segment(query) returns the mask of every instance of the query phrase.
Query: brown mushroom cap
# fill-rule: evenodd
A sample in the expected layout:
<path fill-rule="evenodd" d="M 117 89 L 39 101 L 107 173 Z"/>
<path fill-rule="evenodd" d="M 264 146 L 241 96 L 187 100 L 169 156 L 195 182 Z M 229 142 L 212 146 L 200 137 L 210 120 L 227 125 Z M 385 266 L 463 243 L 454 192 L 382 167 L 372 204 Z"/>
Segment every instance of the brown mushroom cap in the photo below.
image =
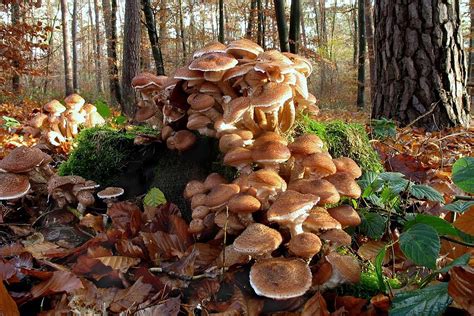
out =
<path fill-rule="evenodd" d="M 292 89 L 286 84 L 281 83 L 269 82 L 263 86 L 255 93 L 251 99 L 251 104 L 256 107 L 268 108 L 273 106 L 283 104 L 292 97 Z"/>
<path fill-rule="evenodd" d="M 71 186 L 71 187 L 77 184 L 85 183 L 86 181 L 85 179 L 79 176 L 71 175 L 67 176 L 63 176 L 53 175 L 48 181 L 48 193 L 50 194 L 56 189 L 65 186 Z"/>
<path fill-rule="evenodd" d="M 202 193 L 194 195 L 191 199 L 191 209 L 195 209 L 195 208 L 200 206 L 204 206 L 206 202 L 206 197 L 207 195 L 203 193 Z"/>
<path fill-rule="evenodd" d="M 244 147 L 244 141 L 239 135 L 235 134 L 226 134 L 222 136 L 221 136 L 219 140 L 219 148 L 222 153 L 226 153 L 231 150 L 237 147 Z"/>
<path fill-rule="evenodd" d="M 51 161 L 51 157 L 47 154 L 41 151 L 39 148 L 33 147 L 20 146 L 11 151 L 4 159 L 0 161 L 0 171 L 16 173 L 21 173 L 30 171 L 36 167 L 47 161 Z"/>
<path fill-rule="evenodd" d="M 306 232 L 297 235 L 291 238 L 289 245 L 289 251 L 296 256 L 304 258 L 311 258 L 321 250 L 322 243 L 318 236 L 312 233 Z"/>
<path fill-rule="evenodd" d="M 287 140 L 278 133 L 269 131 L 263 133 L 256 138 L 253 144 L 254 148 L 260 146 L 265 143 L 270 142 L 278 142 L 284 145 L 287 145 Z"/>
<path fill-rule="evenodd" d="M 206 198 L 206 206 L 212 209 L 219 208 L 229 201 L 233 196 L 237 195 L 240 191 L 240 187 L 235 184 L 218 184 L 209 192 Z"/>
<path fill-rule="evenodd" d="M 361 189 L 357 183 L 352 177 L 345 173 L 339 173 L 339 172 L 328 176 L 324 178 L 333 184 L 336 188 L 340 195 L 346 196 L 352 198 L 359 198 L 361 194 Z"/>
<path fill-rule="evenodd" d="M 305 134 L 300 136 L 293 141 L 295 142 L 290 143 L 288 146 L 292 154 L 298 156 L 298 155 L 303 156 L 309 155 L 321 152 L 324 145 L 322 141 L 317 135 L 311 134 Z"/>
<path fill-rule="evenodd" d="M 282 241 L 282 237 L 280 233 L 276 230 L 265 225 L 258 223 L 252 223 L 235 239 L 233 245 L 235 250 L 240 253 L 249 255 L 254 256 L 258 256 L 270 253 L 275 250 L 279 247 Z"/>
<path fill-rule="evenodd" d="M 188 69 L 188 67 L 181 67 L 176 69 L 174 77 L 175 79 L 190 80 L 200 80 L 204 78 L 203 72 L 201 71 Z"/>
<path fill-rule="evenodd" d="M 346 173 L 348 174 L 355 179 L 360 177 L 362 174 L 362 172 L 360 168 L 355 161 L 350 158 L 346 157 L 341 157 L 339 158 L 333 159 L 333 161 L 337 169 L 337 172 Z"/>
<path fill-rule="evenodd" d="M 232 99 L 225 107 L 224 110 L 223 118 L 225 123 L 229 123 L 232 124 L 240 120 L 246 112 L 247 111 L 251 109 L 250 102 L 250 98 L 246 97 L 240 97 Z"/>
<path fill-rule="evenodd" d="M 303 160 L 302 165 L 310 170 L 312 175 L 320 178 L 336 173 L 336 167 L 332 160 L 330 156 L 325 153 L 315 153 L 308 156 Z"/>
<path fill-rule="evenodd" d="M 257 163 L 262 164 L 277 164 L 282 163 L 288 160 L 292 156 L 287 146 L 279 142 L 271 141 L 262 144 L 258 146 L 252 146 L 252 160 Z"/>
<path fill-rule="evenodd" d="M 350 246 L 352 242 L 352 237 L 342 229 L 331 229 L 324 232 L 319 235 L 320 239 L 327 241 L 337 246 Z"/>
<path fill-rule="evenodd" d="M 247 194 L 240 194 L 242 195 L 237 195 L 235 196 L 231 199 L 230 200 L 228 204 L 229 211 L 233 212 L 234 213 L 253 213 L 259 210 L 261 206 L 261 204 L 259 200 L 252 196 Z"/>
<path fill-rule="evenodd" d="M 227 152 L 223 160 L 224 165 L 226 165 L 238 168 L 249 164 L 252 163 L 252 151 L 248 149 L 239 147 L 237 147 Z"/>
<path fill-rule="evenodd" d="M 206 94 L 198 93 L 192 93 L 187 99 L 187 101 L 190 105 L 192 109 L 199 112 L 208 110 L 209 109 L 214 106 L 215 102 L 215 100 L 213 97 Z"/>
<path fill-rule="evenodd" d="M 342 205 L 337 207 L 331 208 L 327 210 L 330 215 L 335 219 L 340 222 L 343 228 L 346 227 L 354 227 L 360 225 L 361 221 L 361 219 L 358 213 L 351 206 L 347 205 Z"/>
<path fill-rule="evenodd" d="M 198 194 L 206 193 L 207 191 L 205 188 L 204 184 L 200 181 L 196 180 L 192 180 L 187 183 L 185 187 L 184 194 L 183 194 L 186 199 L 190 199 L 194 196 Z"/>
<path fill-rule="evenodd" d="M 311 179 L 299 179 L 292 182 L 288 185 L 288 189 L 294 190 L 306 194 L 312 194 L 320 197 L 318 205 L 330 204 L 339 202 L 340 196 L 335 186 L 328 181 L 323 179 L 309 180 Z"/>
<path fill-rule="evenodd" d="M 86 190 L 81 190 L 83 191 L 80 191 L 75 195 L 79 203 L 84 207 L 92 206 L 95 202 L 94 196 L 93 195 L 90 191 Z"/>
<path fill-rule="evenodd" d="M 227 47 L 226 52 L 232 55 L 237 58 L 254 59 L 261 53 L 263 52 L 263 48 L 257 44 L 250 40 L 246 39 L 239 39 L 229 43 Z"/>
<path fill-rule="evenodd" d="M 47 103 L 43 106 L 44 111 L 49 112 L 47 113 L 59 114 L 64 112 L 65 110 L 66 112 L 66 107 L 59 102 L 59 101 L 54 99 L 54 100 L 51 101 Z"/>
<path fill-rule="evenodd" d="M 218 227 L 222 228 L 227 227 L 227 231 L 228 235 L 230 233 L 234 234 L 234 232 L 238 232 L 242 231 L 245 227 L 240 221 L 236 214 L 232 213 L 228 213 L 224 211 L 221 211 L 216 214 L 214 218 L 214 222 Z"/>
<path fill-rule="evenodd" d="M 109 199 L 118 197 L 124 194 L 124 189 L 119 187 L 108 187 L 103 190 L 97 193 L 97 196 L 102 199 Z"/>
<path fill-rule="evenodd" d="M 185 151 L 189 149 L 193 146 L 197 139 L 197 137 L 191 132 L 187 130 L 180 130 L 173 136 L 175 147 L 178 151 Z"/>
<path fill-rule="evenodd" d="M 236 265 L 245 264 L 249 262 L 251 258 L 249 255 L 246 255 L 236 251 L 233 246 L 234 245 L 229 245 L 225 247 L 225 250 L 220 253 L 219 257 L 216 259 L 218 268 L 219 267 L 230 267 L 234 265 Z M 224 252 L 225 251 L 225 255 L 224 257 Z"/>
<path fill-rule="evenodd" d="M 228 182 L 227 181 L 223 176 L 218 173 L 210 173 L 206 178 L 204 182 L 204 186 L 207 191 L 209 191 L 213 189 L 216 186 L 220 184 L 224 184 Z"/>
<path fill-rule="evenodd" d="M 203 128 L 207 128 L 212 122 L 207 116 L 196 113 L 188 117 L 187 128 L 191 130 L 198 130 Z"/>
<path fill-rule="evenodd" d="M 340 255 L 336 252 L 332 252 L 326 256 L 326 260 L 332 265 L 333 269 L 333 274 L 336 269 L 341 276 L 345 282 L 354 283 L 358 283 L 360 279 L 361 268 L 356 258 L 346 255 Z"/>
<path fill-rule="evenodd" d="M 34 114 L 34 116 L 28 121 L 28 125 L 33 127 L 36 128 L 41 128 L 43 124 L 48 117 L 46 114 L 38 112 L 39 113 Z"/>
<path fill-rule="evenodd" d="M 158 109 L 154 106 L 145 106 L 147 107 L 142 107 L 137 110 L 134 117 L 135 121 L 139 122 L 143 122 L 154 116 L 157 113 Z"/>
<path fill-rule="evenodd" d="M 267 212 L 267 216 L 269 221 L 273 221 L 283 223 L 291 222 L 295 221 L 298 217 L 302 216 L 310 211 L 313 206 L 319 201 L 319 197 L 315 196 L 311 194 L 303 194 L 296 191 L 288 190 L 279 195 L 275 201 Z"/>
<path fill-rule="evenodd" d="M 29 180 L 27 176 L 10 173 L 0 173 L 0 200 L 7 200 L 16 199 L 21 197 L 27 194 L 30 188 Z"/>
<path fill-rule="evenodd" d="M 219 42 L 212 42 L 205 45 L 205 46 L 200 49 L 196 50 L 193 55 L 194 60 L 195 59 L 209 53 L 225 53 L 227 46 Z"/>
<path fill-rule="evenodd" d="M 220 53 L 209 53 L 202 56 L 192 61 L 188 68 L 191 70 L 197 70 L 206 72 L 207 71 L 221 71 L 229 69 L 237 65 L 238 61 L 232 56 L 228 54 Z"/>
<path fill-rule="evenodd" d="M 274 169 L 265 168 L 256 171 L 250 174 L 248 178 L 248 184 L 253 187 L 258 188 L 263 188 L 273 190 L 282 191 L 286 191 L 287 185 L 284 179 L 280 177 L 280 176 Z"/>
<path fill-rule="evenodd" d="M 250 271 L 250 283 L 257 295 L 263 296 L 275 299 L 288 299 L 304 295 L 311 286 L 312 276 L 309 266 L 303 260 L 294 258 L 272 258 L 259 261 L 254 264 Z"/>
<path fill-rule="evenodd" d="M 150 92 L 159 90 L 163 89 L 169 78 L 165 76 L 158 76 L 145 72 L 144 72 L 137 75 L 133 78 L 131 83 L 132 87 L 138 91 L 145 92 Z"/>
<path fill-rule="evenodd" d="M 68 96 L 64 99 L 64 101 L 69 108 L 75 108 L 73 109 L 78 110 L 85 104 L 85 100 L 79 95 L 74 93 Z"/>
<path fill-rule="evenodd" d="M 310 214 L 303 224 L 304 229 L 308 230 L 312 232 L 318 233 L 318 232 L 336 228 L 341 230 L 341 224 L 337 220 L 330 216 L 326 209 L 320 207 L 316 207 L 311 210 Z"/>

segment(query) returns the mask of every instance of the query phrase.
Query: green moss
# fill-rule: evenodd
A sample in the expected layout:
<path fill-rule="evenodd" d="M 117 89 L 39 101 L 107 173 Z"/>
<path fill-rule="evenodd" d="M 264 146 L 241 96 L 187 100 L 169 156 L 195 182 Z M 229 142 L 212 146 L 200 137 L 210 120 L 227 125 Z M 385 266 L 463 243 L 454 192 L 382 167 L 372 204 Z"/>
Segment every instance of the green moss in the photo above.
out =
<path fill-rule="evenodd" d="M 367 170 L 379 172 L 383 171 L 383 167 L 381 163 L 378 155 L 371 145 L 366 131 L 364 125 L 357 123 L 347 123 L 340 121 L 322 122 L 318 122 L 304 116 L 300 129 L 304 132 L 313 133 L 319 136 L 326 145 L 329 152 L 335 158 L 344 156 L 349 157 L 358 163 L 364 171 Z"/>
<path fill-rule="evenodd" d="M 140 126 L 127 130 L 118 130 L 108 127 L 97 127 L 84 130 L 80 132 L 75 141 L 74 148 L 69 157 L 59 168 L 59 175 L 79 175 L 85 178 L 93 180 L 103 185 L 108 185 L 112 183 L 117 175 L 124 169 L 136 149 L 133 143 L 134 139 L 137 134 L 156 134 L 157 132 L 149 128 Z"/>

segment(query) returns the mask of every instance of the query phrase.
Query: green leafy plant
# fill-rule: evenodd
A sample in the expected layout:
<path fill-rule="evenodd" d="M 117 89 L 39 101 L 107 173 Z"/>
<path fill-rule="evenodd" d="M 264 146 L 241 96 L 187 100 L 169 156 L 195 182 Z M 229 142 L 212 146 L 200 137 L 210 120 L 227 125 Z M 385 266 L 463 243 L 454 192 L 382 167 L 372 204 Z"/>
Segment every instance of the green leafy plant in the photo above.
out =
<path fill-rule="evenodd" d="M 1 126 L 9 131 L 14 128 L 18 128 L 21 124 L 19 121 L 14 118 L 6 116 L 2 116 L 2 118 L 3 122 Z"/>
<path fill-rule="evenodd" d="M 387 120 L 386 118 L 381 118 L 383 119 L 374 119 L 371 121 L 372 135 L 374 138 L 379 139 L 394 138 L 396 135 L 396 126 L 395 122 L 391 120 Z"/>
<path fill-rule="evenodd" d="M 152 187 L 145 196 L 143 202 L 145 206 L 157 207 L 157 206 L 165 204 L 167 201 L 163 192 L 159 189 L 155 187 Z"/>
<path fill-rule="evenodd" d="M 474 193 L 474 157 L 465 157 L 460 159 L 455 162 L 452 168 L 452 178 L 454 183 L 460 188 L 466 192 L 472 194 Z"/>

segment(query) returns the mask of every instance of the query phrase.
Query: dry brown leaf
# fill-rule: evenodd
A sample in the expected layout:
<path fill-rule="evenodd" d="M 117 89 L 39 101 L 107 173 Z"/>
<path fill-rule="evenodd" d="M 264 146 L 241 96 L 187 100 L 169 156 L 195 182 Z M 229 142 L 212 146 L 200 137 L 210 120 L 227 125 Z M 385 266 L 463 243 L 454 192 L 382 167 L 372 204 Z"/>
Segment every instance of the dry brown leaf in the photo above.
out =
<path fill-rule="evenodd" d="M 133 237 L 138 233 L 141 226 L 141 210 L 134 203 L 124 201 L 115 203 L 108 209 L 107 213 L 110 217 L 114 226 L 124 230 Z"/>
<path fill-rule="evenodd" d="M 63 271 L 54 271 L 51 278 L 36 285 L 31 289 L 31 293 L 34 298 L 58 293 L 65 292 L 69 293 L 75 290 L 82 288 L 83 286 L 79 278 L 73 274 L 69 272 Z"/>
<path fill-rule="evenodd" d="M 375 241 L 371 240 L 366 243 L 365 243 L 359 248 L 357 252 L 362 258 L 370 261 L 374 261 L 377 255 L 383 247 L 385 247 L 386 243 L 381 241 Z"/>
<path fill-rule="evenodd" d="M 117 313 L 126 310 L 143 302 L 149 294 L 152 288 L 150 284 L 143 283 L 140 277 L 132 286 L 126 289 L 118 290 L 110 306 L 110 310 Z"/>
<path fill-rule="evenodd" d="M 467 311 L 469 314 L 474 315 L 474 267 L 468 266 L 470 267 L 454 267 L 449 271 L 451 278 L 448 287 L 448 293 L 453 299 L 456 304 Z"/>
<path fill-rule="evenodd" d="M 139 258 L 143 259 L 144 258 L 144 254 L 142 249 L 131 241 L 127 239 L 120 239 L 115 245 L 115 247 L 120 255 L 135 258 Z"/>
<path fill-rule="evenodd" d="M 137 316 L 151 316 L 160 315 L 173 316 L 177 316 L 180 310 L 181 302 L 180 297 L 174 297 L 176 298 L 171 298 L 157 305 L 136 311 L 134 315 Z"/>
<path fill-rule="evenodd" d="M 98 232 L 102 232 L 105 230 L 104 227 L 104 217 L 99 215 L 95 216 L 89 213 L 84 216 L 80 221 L 80 225 L 91 228 L 95 231 Z"/>
<path fill-rule="evenodd" d="M 175 256 L 182 257 L 185 252 L 187 248 L 186 244 L 181 241 L 177 235 L 171 234 L 166 233 L 161 231 L 158 231 L 154 233 L 150 233 L 142 232 L 141 234 L 144 243 L 147 248 L 149 255 L 151 260 L 157 260 L 158 258 L 169 259 Z"/>
<path fill-rule="evenodd" d="M 96 245 L 96 246 L 89 247 L 87 250 L 87 256 L 91 258 L 95 258 L 102 257 L 112 256 L 113 254 L 112 250 L 111 250 L 100 245 Z"/>
<path fill-rule="evenodd" d="M 347 311 L 349 316 L 356 316 L 361 315 L 365 305 L 367 305 L 367 299 L 358 298 L 353 296 L 340 296 L 336 297 L 336 309 L 340 309 L 342 306 Z"/>
<path fill-rule="evenodd" d="M 43 242 L 34 243 L 26 245 L 25 246 L 25 250 L 31 254 L 35 259 L 45 259 L 53 257 L 64 254 L 66 250 L 51 242 L 45 241 L 41 241 Z"/>
<path fill-rule="evenodd" d="M 18 255 L 26 251 L 24 247 L 24 246 L 19 243 L 12 243 L 14 244 L 7 245 L 0 247 L 0 257 L 9 257 Z"/>
<path fill-rule="evenodd" d="M 0 315 L 11 316 L 21 315 L 20 314 L 17 305 L 8 292 L 3 283 L 3 281 L 0 277 Z"/>
<path fill-rule="evenodd" d="M 106 257 L 98 257 L 97 259 L 101 261 L 104 265 L 108 266 L 115 270 L 120 270 L 121 272 L 125 272 L 131 267 L 138 264 L 140 260 L 141 259 L 122 256 L 108 256 Z"/>
<path fill-rule="evenodd" d="M 460 230 L 467 234 L 474 235 L 474 208 L 469 208 L 471 209 L 467 211 L 461 215 L 457 218 L 453 225 Z"/>
<path fill-rule="evenodd" d="M 325 316 L 330 315 L 329 311 L 328 311 L 326 302 L 319 291 L 317 292 L 316 292 L 314 296 L 309 299 L 306 303 L 302 312 L 301 316 Z"/>

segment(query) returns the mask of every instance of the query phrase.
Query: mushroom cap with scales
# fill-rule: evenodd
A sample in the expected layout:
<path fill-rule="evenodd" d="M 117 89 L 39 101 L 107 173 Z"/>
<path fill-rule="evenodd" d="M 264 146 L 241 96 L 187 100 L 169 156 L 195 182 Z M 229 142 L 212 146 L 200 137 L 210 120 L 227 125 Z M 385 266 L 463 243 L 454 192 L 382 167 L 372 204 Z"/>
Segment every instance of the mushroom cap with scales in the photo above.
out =
<path fill-rule="evenodd" d="M 27 194 L 31 186 L 30 185 L 29 180 L 27 176 L 10 173 L 0 173 L 0 200 L 10 200 L 19 198 Z"/>
<path fill-rule="evenodd" d="M 269 258 L 256 262 L 252 267 L 250 271 L 250 283 L 257 295 L 263 296 L 275 299 L 288 299 L 304 295 L 311 286 L 312 280 L 312 276 L 310 268 L 303 260 L 296 258 Z"/>
<path fill-rule="evenodd" d="M 30 171 L 36 167 L 42 164 L 47 161 L 51 161 L 51 157 L 37 148 L 33 147 L 20 146 L 11 151 L 4 159 L 0 161 L 0 172 L 24 173 Z"/>
<path fill-rule="evenodd" d="M 250 255 L 255 257 L 262 256 L 269 254 L 278 248 L 282 242 L 282 237 L 280 233 L 276 230 L 265 225 L 258 223 L 252 223 L 235 239 L 233 245 L 235 250 L 240 253 Z"/>
<path fill-rule="evenodd" d="M 103 190 L 97 193 L 97 196 L 102 199 L 112 199 L 120 196 L 123 195 L 124 191 L 124 189 L 119 187 L 108 187 Z"/>

